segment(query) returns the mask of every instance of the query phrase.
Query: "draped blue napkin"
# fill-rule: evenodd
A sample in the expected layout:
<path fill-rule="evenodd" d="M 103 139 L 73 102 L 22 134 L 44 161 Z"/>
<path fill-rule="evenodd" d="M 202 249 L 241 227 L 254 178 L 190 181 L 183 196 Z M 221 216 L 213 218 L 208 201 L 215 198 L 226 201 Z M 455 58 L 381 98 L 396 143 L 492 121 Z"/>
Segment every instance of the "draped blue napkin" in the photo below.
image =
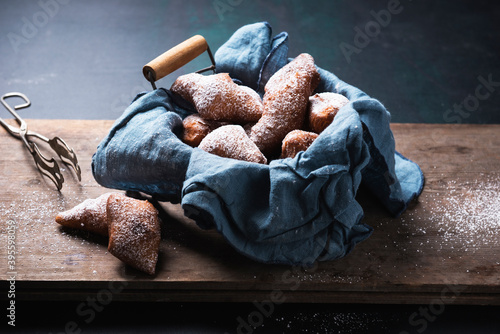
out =
<path fill-rule="evenodd" d="M 194 111 L 193 107 L 168 90 L 162 88 L 138 95 L 99 145 L 92 161 L 92 171 L 97 182 L 109 188 L 144 192 L 162 200 L 181 204 L 187 216 L 195 220 L 200 228 L 218 230 L 236 250 L 259 262 L 310 265 L 314 262 L 341 258 L 351 251 L 355 245 L 370 236 L 372 228 L 363 223 L 363 209 L 356 199 L 356 194 L 361 184 L 366 185 L 392 215 L 399 215 L 405 210 L 409 202 L 423 190 L 423 175 L 418 165 L 396 152 L 394 139 L 389 125 L 390 115 L 381 103 L 327 71 L 318 67 L 322 80 L 316 92 L 336 92 L 344 95 L 351 101 L 339 111 L 332 124 L 322 132 L 309 149 L 292 159 L 278 159 L 264 165 L 219 157 L 184 144 L 178 137 L 182 128 L 182 118 Z M 288 36 L 284 31 L 272 38 L 272 29 L 268 23 L 263 22 L 242 26 L 215 54 L 217 72 L 226 72 L 237 82 L 251 87 L 262 94 L 265 84 L 272 74 L 288 62 Z"/>

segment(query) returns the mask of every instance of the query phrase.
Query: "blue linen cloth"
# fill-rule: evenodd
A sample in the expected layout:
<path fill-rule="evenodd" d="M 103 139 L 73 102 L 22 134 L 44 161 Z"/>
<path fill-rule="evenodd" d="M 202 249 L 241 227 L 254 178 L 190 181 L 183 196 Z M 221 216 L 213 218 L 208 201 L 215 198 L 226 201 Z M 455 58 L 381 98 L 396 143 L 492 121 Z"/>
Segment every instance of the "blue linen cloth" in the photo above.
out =
<path fill-rule="evenodd" d="M 347 84 L 328 71 L 318 68 L 322 80 L 316 92 L 330 91 L 343 94 L 351 101 L 339 111 L 332 124 L 320 134 L 310 148 L 291 159 L 276 159 L 265 165 L 219 157 L 184 144 L 178 137 L 182 128 L 182 118 L 194 111 L 193 107 L 168 90 L 160 88 L 151 92 L 139 94 L 114 125 L 93 156 L 92 171 L 97 182 L 108 188 L 138 191 L 152 195 L 159 199 L 181 204 L 187 216 L 194 219 L 202 229 L 216 228 L 236 250 L 255 260 L 268 263 L 311 265 L 315 262 L 340 258 L 350 252 L 356 244 L 371 236 L 372 228 L 363 223 L 363 209 L 356 199 L 356 194 L 361 182 L 368 187 L 393 215 L 398 215 L 406 209 L 408 203 L 422 191 L 424 177 L 418 166 L 395 151 L 395 143 L 389 126 L 390 115 L 381 103 L 354 87 Z M 265 21 L 241 27 L 215 54 L 217 72 L 227 72 L 236 81 L 253 88 L 262 94 L 265 84 L 272 74 L 288 62 L 288 35 L 284 32 L 272 37 L 272 27 Z"/>

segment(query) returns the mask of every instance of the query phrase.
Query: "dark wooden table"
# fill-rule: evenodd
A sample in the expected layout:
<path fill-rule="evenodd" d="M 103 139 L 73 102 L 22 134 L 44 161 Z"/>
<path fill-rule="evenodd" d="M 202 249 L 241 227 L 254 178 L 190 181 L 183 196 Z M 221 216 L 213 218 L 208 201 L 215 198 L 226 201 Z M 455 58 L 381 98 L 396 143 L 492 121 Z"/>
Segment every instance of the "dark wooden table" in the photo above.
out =
<path fill-rule="evenodd" d="M 429 303 L 438 299 L 445 304 L 500 304 L 500 200 L 498 196 L 500 189 L 500 125 L 458 125 L 392 124 L 398 150 L 421 166 L 426 178 L 426 184 L 422 194 L 400 218 L 393 218 L 360 189 L 359 199 L 365 209 L 365 222 L 374 227 L 374 234 L 343 259 L 319 264 L 311 268 L 266 265 L 254 262 L 239 254 L 215 231 L 203 231 L 186 218 L 178 205 L 162 203 L 163 236 L 156 276 L 151 277 L 131 269 L 107 252 L 107 240 L 60 227 L 54 220 L 56 213 L 70 208 L 88 198 L 93 198 L 110 190 L 100 186 L 93 180 L 90 169 L 91 158 L 97 145 L 110 128 L 112 121 L 28 120 L 30 130 L 38 130 L 48 136 L 59 135 L 77 152 L 83 172 L 83 180 L 79 184 L 69 168 L 63 171 L 66 181 L 61 192 L 56 191 L 53 185 L 36 170 L 31 157 L 20 142 L 4 132 L 0 131 L 0 208 L 1 244 L 7 244 L 7 224 L 13 222 L 17 225 L 15 270 L 9 270 L 5 253 L 1 255 L 0 270 L 3 285 L 7 272 L 16 271 L 17 300 L 78 300 L 103 289 L 116 289 L 114 300 L 139 301 L 207 301 L 247 302 L 277 299 L 288 302 L 315 303 L 371 303 L 408 304 Z"/>
<path fill-rule="evenodd" d="M 141 297 L 137 292 L 154 291 L 154 295 L 144 293 L 143 300 L 186 300 L 191 292 L 192 300 L 236 300 L 230 283 L 234 279 L 256 288 L 254 301 L 266 301 L 270 288 L 282 290 L 287 301 L 316 299 L 317 303 L 284 303 L 276 306 L 273 314 L 253 333 L 309 332 L 348 333 L 457 333 L 499 333 L 498 306 L 469 305 L 498 303 L 498 264 L 493 257 L 499 246 L 494 224 L 498 170 L 498 141 L 489 127 L 466 126 L 467 130 L 441 123 L 500 124 L 499 78 L 499 2 L 486 0 L 466 1 L 400 1 L 398 12 L 362 47 L 348 59 L 340 49 L 341 42 L 355 47 L 357 32 L 378 23 L 373 14 L 388 10 L 392 1 L 209 1 L 145 0 L 96 1 L 20 0 L 3 2 L 0 14 L 0 92 L 21 91 L 32 100 L 32 107 L 20 113 L 24 118 L 109 120 L 117 118 L 138 92 L 151 89 L 141 73 L 142 66 L 158 54 L 197 33 L 205 36 L 214 52 L 239 26 L 265 20 L 273 25 L 273 35 L 286 30 L 290 36 L 290 56 L 309 51 L 319 65 L 383 102 L 395 123 L 428 123 L 414 126 L 394 124 L 399 149 L 421 165 L 428 180 L 423 194 L 400 219 L 391 219 L 375 204 L 363 198 L 363 206 L 376 232 L 342 261 L 321 265 L 312 272 L 293 271 L 288 284 L 280 283 L 281 275 L 292 268 L 269 268 L 240 257 L 214 233 L 203 232 L 187 220 L 165 217 L 165 232 L 158 276 L 150 279 L 126 268 L 106 251 L 106 240 L 62 231 L 53 225 L 53 214 L 104 191 L 93 182 L 88 169 L 90 155 L 111 122 L 95 123 L 77 122 L 96 138 L 76 133 L 78 140 L 69 144 L 75 147 L 86 170 L 80 186 L 68 170 L 63 172 L 67 181 L 60 195 L 52 189 L 51 183 L 41 177 L 19 141 L 2 134 L 0 142 L 0 219 L 13 216 L 20 225 L 19 299 L 17 305 L 18 324 L 33 333 L 71 331 L 64 328 L 74 320 L 85 333 L 133 332 L 218 333 L 237 331 L 238 317 L 246 318 L 257 310 L 252 302 L 126 302 Z M 110 276 L 120 292 L 89 322 L 76 311 L 87 298 L 106 297 Z M 204 262 L 194 283 L 205 288 L 199 292 L 181 280 L 191 274 L 177 269 L 194 267 L 180 261 L 181 253 Z M 158 84 L 166 88 L 182 72 L 191 72 L 209 64 L 204 55 Z M 67 123 L 29 123 L 43 133 L 52 127 L 54 134 L 68 133 Z M 478 87 L 489 78 L 496 84 L 487 92 Z M 419 314 L 433 305 L 439 316 Z M 238 298 L 250 301 L 252 290 L 244 290 Z M 213 279 L 223 271 L 225 283 L 218 286 Z M 459 295 L 456 299 L 445 287 L 449 282 Z M 165 206 L 170 215 L 179 216 L 178 208 Z M 218 12 L 214 4 L 229 4 L 226 11 Z M 33 314 L 41 315 L 45 323 L 33 322 Z M 443 311 L 439 289 L 443 287 L 445 307 Z M 386 297 L 374 298 L 388 287 Z M 404 263 L 398 268 L 389 268 L 393 262 Z M 442 266 L 440 275 L 429 270 Z M 336 305 L 333 293 L 341 294 Z M 292 292 L 293 282 L 301 284 Z M 2 287 L 2 299 L 8 292 Z"/>

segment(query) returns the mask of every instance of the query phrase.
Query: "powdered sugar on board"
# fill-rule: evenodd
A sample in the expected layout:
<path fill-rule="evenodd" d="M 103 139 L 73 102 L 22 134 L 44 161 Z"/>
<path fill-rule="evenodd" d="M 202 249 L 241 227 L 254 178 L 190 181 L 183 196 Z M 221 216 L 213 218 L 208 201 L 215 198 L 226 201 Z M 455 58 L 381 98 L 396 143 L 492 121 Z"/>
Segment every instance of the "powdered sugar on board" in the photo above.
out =
<path fill-rule="evenodd" d="M 355 310 L 348 306 L 343 306 L 345 309 L 326 307 L 321 308 L 314 305 L 306 307 L 303 311 L 297 312 L 283 311 L 279 308 L 274 315 L 268 320 L 261 325 L 265 328 L 269 327 L 276 332 L 283 333 L 313 333 L 344 334 L 371 333 L 390 333 L 391 323 L 397 322 L 397 315 L 393 315 L 385 316 L 380 312 L 370 308 L 366 311 Z"/>
<path fill-rule="evenodd" d="M 40 190 L 39 182 L 22 188 L 23 192 L 9 201 L 0 202 L 0 214 L 3 220 L 15 221 L 16 231 L 16 268 L 19 279 L 34 277 L 38 274 L 52 275 L 57 277 L 77 268 L 84 273 L 97 274 L 103 269 L 94 260 L 101 255 L 107 253 L 107 246 L 103 237 L 95 236 L 88 232 L 64 228 L 55 222 L 55 217 L 59 212 L 67 210 L 89 198 L 98 196 L 88 194 L 85 183 L 79 184 L 67 182 L 60 193 L 49 188 Z M 5 239 L 8 235 L 1 233 L 0 238 L 1 244 L 7 244 Z"/>
<path fill-rule="evenodd" d="M 428 174 L 426 187 L 421 195 L 399 218 L 386 220 L 373 221 L 374 234 L 365 244 L 376 241 L 376 247 L 368 249 L 364 256 L 374 261 L 372 267 L 377 272 L 377 277 L 393 280 L 413 281 L 417 280 L 427 284 L 429 279 L 437 281 L 443 280 L 453 282 L 458 279 L 462 282 L 472 280 L 481 284 L 496 281 L 500 267 L 500 260 L 497 255 L 500 245 L 500 173 L 477 174 L 471 175 L 458 173 L 454 176 Z"/>
<path fill-rule="evenodd" d="M 430 214 L 431 221 L 438 226 L 438 231 L 443 238 L 443 242 L 448 243 L 455 248 L 464 251 L 475 251 L 479 248 L 488 247 L 500 247 L 500 175 L 490 175 L 462 185 L 458 180 L 449 180 L 446 184 L 447 193 L 444 197 L 437 193 L 430 198 L 434 200 Z"/>

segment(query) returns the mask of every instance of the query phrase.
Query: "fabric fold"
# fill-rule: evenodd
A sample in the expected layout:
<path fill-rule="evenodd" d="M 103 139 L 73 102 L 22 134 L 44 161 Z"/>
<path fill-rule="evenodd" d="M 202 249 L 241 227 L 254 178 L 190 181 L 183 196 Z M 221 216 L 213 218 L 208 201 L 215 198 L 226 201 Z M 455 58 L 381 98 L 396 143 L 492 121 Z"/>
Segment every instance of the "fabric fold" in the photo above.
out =
<path fill-rule="evenodd" d="M 180 141 L 178 136 L 182 131 L 182 120 L 181 115 L 187 112 L 174 103 L 170 93 L 163 89 L 158 89 L 151 92 L 138 95 L 134 101 L 115 122 L 107 136 L 100 143 L 92 160 L 92 172 L 95 179 L 99 184 L 109 188 L 130 191 L 138 191 L 150 194 L 160 199 L 176 203 L 180 202 L 180 193 L 191 154 L 192 148 Z"/>
<path fill-rule="evenodd" d="M 322 253 L 324 260 L 343 256 L 357 243 L 367 238 L 373 230 L 360 222 L 363 212 L 355 197 L 361 178 L 361 172 L 370 159 L 368 150 L 363 141 L 363 131 L 359 117 L 353 109 L 344 108 L 334 120 L 334 125 L 320 135 L 309 150 L 300 153 L 293 159 L 281 159 L 272 161 L 269 165 L 261 165 L 223 158 L 195 149 L 186 174 L 181 203 L 187 216 L 193 219 L 203 228 L 215 228 L 224 235 L 227 241 L 245 255 L 263 262 L 297 264 L 306 262 L 311 265 Z M 349 232 L 357 224 L 357 233 Z M 304 247 L 305 243 L 315 247 Z"/>
<path fill-rule="evenodd" d="M 424 176 L 419 166 L 410 160 L 405 158 L 395 150 L 395 141 L 390 126 L 390 114 L 384 106 L 378 100 L 371 98 L 365 93 L 359 89 L 346 83 L 333 74 L 318 67 L 322 79 L 316 92 L 334 92 L 346 96 L 351 102 L 353 107 L 359 115 L 365 129 L 364 140 L 369 148 L 371 160 L 363 172 L 363 183 L 393 216 L 399 216 L 407 207 L 409 202 L 421 193 L 424 183 Z M 404 163 L 396 164 L 396 160 L 404 160 Z"/>

